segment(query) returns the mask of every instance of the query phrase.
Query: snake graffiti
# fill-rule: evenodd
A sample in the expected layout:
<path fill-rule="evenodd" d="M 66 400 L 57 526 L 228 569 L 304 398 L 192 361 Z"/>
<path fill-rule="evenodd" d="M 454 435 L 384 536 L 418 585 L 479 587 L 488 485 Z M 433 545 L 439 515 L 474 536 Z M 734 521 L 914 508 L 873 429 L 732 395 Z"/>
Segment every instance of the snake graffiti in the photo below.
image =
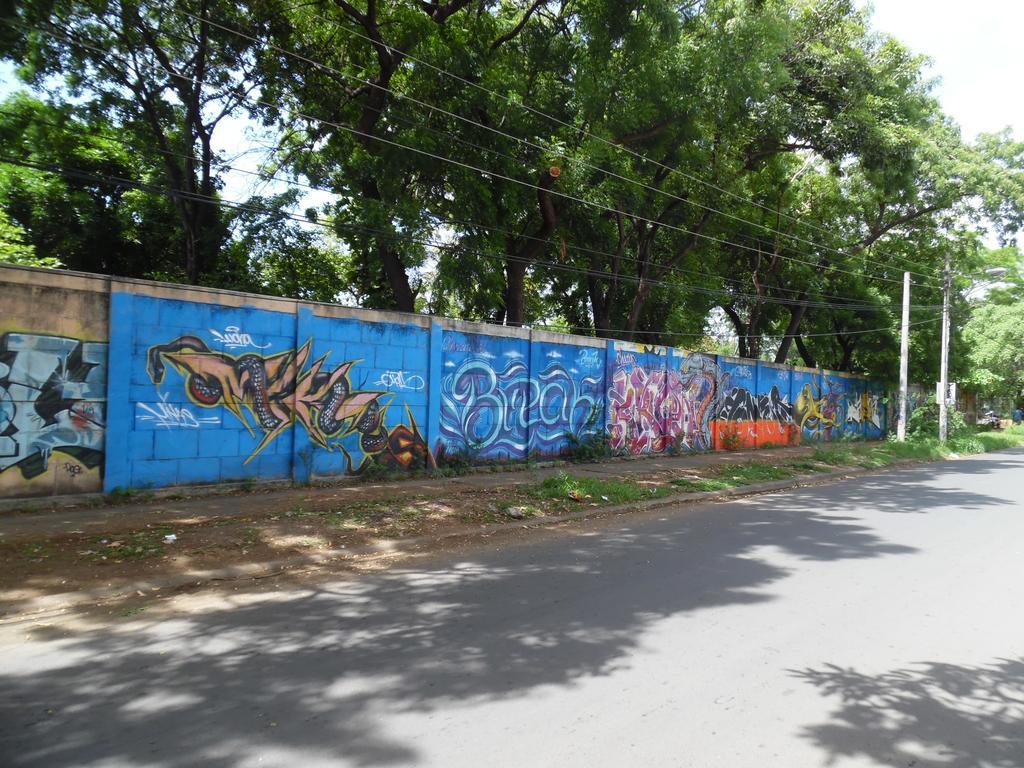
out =
<path fill-rule="evenodd" d="M 237 355 L 211 350 L 201 338 L 187 335 L 149 349 L 147 357 L 147 373 L 156 386 L 164 381 L 168 364 L 182 376 L 188 398 L 200 408 L 224 407 L 261 440 L 245 461 L 249 462 L 296 422 L 300 423 L 318 448 L 345 452 L 349 473 L 360 473 L 369 463 L 376 462 L 392 469 L 427 465 L 433 460 L 413 418 L 406 408 L 407 422 L 389 428 L 385 423 L 391 392 L 354 389 L 349 374 L 357 361 L 347 361 L 330 370 L 326 367 L 327 354 L 311 362 L 312 340 L 306 342 L 301 348 L 272 354 L 249 352 Z M 356 434 L 363 458 L 356 464 L 340 440 Z"/>
<path fill-rule="evenodd" d="M 52 453 L 59 452 L 76 460 L 77 465 L 67 461 L 68 471 L 78 477 L 83 470 L 98 470 L 104 455 L 107 344 L 54 335 L 9 332 L 0 336 L 0 474 L 15 468 L 26 482 L 50 472 Z"/>

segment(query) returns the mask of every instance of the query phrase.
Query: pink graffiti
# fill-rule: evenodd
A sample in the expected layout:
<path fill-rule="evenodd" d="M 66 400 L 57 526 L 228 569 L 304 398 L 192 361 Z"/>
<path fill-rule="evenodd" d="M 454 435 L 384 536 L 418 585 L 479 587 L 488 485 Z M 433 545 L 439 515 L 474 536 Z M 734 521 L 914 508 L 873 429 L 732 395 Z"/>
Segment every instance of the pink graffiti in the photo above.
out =
<path fill-rule="evenodd" d="M 715 393 L 715 375 L 713 371 L 698 370 L 681 373 L 673 370 L 659 370 L 648 372 L 637 365 L 627 369 L 619 369 L 613 375 L 608 394 L 608 427 L 610 444 L 613 450 L 636 454 L 661 452 L 676 447 L 687 450 L 708 450 L 711 446 L 710 409 Z"/>
<path fill-rule="evenodd" d="M 675 372 L 657 371 L 649 373 L 639 367 L 633 367 L 631 371 L 620 369 L 614 373 L 609 391 L 609 436 L 612 449 L 635 454 L 664 451 L 672 442 L 675 435 L 685 431 L 684 406 L 681 396 L 681 385 Z"/>

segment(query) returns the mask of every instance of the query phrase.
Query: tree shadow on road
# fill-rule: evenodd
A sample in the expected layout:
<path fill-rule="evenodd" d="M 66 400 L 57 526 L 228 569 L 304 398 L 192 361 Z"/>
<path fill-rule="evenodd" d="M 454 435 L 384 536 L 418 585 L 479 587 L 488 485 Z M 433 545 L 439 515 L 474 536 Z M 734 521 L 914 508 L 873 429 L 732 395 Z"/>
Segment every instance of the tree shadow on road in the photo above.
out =
<path fill-rule="evenodd" d="M 456 557 L 444 554 L 420 565 L 255 596 L 234 597 L 210 609 L 101 624 L 6 655 L 0 704 L 0 754 L 5 764 L 58 766 L 102 764 L 229 767 L 260 754 L 276 764 L 309 764 L 310 753 L 333 765 L 382 766 L 416 763 L 416 743 L 388 731 L 386 717 L 503 699 L 544 685 L 570 686 L 579 679 L 610 674 L 628 665 L 630 653 L 642 647 L 646 629 L 666 617 L 729 606 L 753 605 L 774 599 L 771 587 L 789 572 L 764 554 L 763 547 L 778 548 L 787 558 L 819 562 L 913 554 L 914 548 L 885 541 L 860 521 L 822 513 L 820 503 L 801 499 L 781 507 L 773 497 L 678 512 L 612 519 L 526 534 L 522 542 L 494 539 Z"/>
<path fill-rule="evenodd" d="M 834 666 L 796 671 L 792 674 L 818 688 L 823 695 L 839 699 L 839 706 L 827 723 L 807 727 L 801 734 L 829 755 L 831 763 L 848 758 L 868 758 L 878 765 L 924 768 L 1020 768 L 1024 763 L 1024 659 L 1000 659 L 986 666 L 962 666 L 945 663 L 920 663 L 874 676 Z"/>
<path fill-rule="evenodd" d="M 931 513 L 941 510 L 974 511 L 1019 505 L 1019 488 L 1008 485 L 1002 487 L 1003 493 L 998 485 L 987 487 L 985 493 L 965 489 L 963 478 L 968 477 L 967 483 L 977 486 L 976 475 L 995 474 L 1004 479 L 1014 478 L 1012 472 L 1024 472 L 1024 453 L 999 452 L 957 461 L 934 462 L 902 469 L 896 469 L 799 491 L 791 496 L 818 504 L 824 509 L 837 506 L 836 496 L 841 494 L 843 506 L 875 508 L 885 512 L 917 514 Z"/>

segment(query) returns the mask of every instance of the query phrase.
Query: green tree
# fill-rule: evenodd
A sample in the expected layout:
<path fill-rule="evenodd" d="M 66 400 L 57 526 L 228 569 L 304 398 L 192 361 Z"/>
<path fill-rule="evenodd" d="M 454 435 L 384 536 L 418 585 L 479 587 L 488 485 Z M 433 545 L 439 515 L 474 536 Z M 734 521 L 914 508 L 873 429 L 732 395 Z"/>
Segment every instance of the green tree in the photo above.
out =
<path fill-rule="evenodd" d="M 171 202 L 165 195 L 143 191 L 133 181 L 153 180 L 159 160 L 144 144 L 135 152 L 121 141 L 114 126 L 102 116 L 72 107 L 53 105 L 19 92 L 0 103 L 0 140 L 7 162 L 0 162 L 0 207 L 10 221 L 21 229 L 37 257 L 52 265 L 59 263 L 71 269 L 142 278 L 163 270 L 175 273 L 180 249 L 180 236 Z"/>
<path fill-rule="evenodd" d="M 57 101 L 71 103 L 115 125 L 129 151 L 159 155 L 160 186 L 168 188 L 181 232 L 181 275 L 194 284 L 212 263 L 228 232 L 215 200 L 219 185 L 213 138 L 225 117 L 253 108 L 249 97 L 258 84 L 254 79 L 255 55 L 250 39 L 227 33 L 212 24 L 208 0 L 161 5 L 143 4 L 133 0 L 111 3 L 101 0 L 43 0 L 19 3 L 6 18 L 0 38 L 0 54 L 18 64 L 18 76 Z M 249 15 L 242 6 L 233 6 L 232 22 L 252 24 L 252 19 L 276 18 L 259 4 L 260 13 Z"/>
<path fill-rule="evenodd" d="M 53 268 L 61 266 L 60 262 L 56 259 L 36 256 L 34 247 L 27 240 L 27 235 L 22 228 L 11 222 L 5 210 L 0 207 L 0 262 L 26 266 Z"/>
<path fill-rule="evenodd" d="M 971 366 L 967 382 L 983 395 L 1010 396 L 1019 402 L 1024 398 L 1024 302 L 1005 304 L 988 303 L 975 308 L 963 331 L 963 348 Z"/>

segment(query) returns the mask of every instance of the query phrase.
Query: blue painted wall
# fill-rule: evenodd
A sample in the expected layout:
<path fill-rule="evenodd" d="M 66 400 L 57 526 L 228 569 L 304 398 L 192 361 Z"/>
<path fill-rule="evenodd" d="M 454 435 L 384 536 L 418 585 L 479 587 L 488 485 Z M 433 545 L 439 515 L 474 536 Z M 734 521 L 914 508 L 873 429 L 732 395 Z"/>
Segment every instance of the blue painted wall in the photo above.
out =
<path fill-rule="evenodd" d="M 304 480 L 359 473 L 376 463 L 390 469 L 424 469 L 457 457 L 477 461 L 503 461 L 565 454 L 575 442 L 605 431 L 616 452 L 634 454 L 721 449 L 720 429 L 739 427 L 741 445 L 882 436 L 884 428 L 883 386 L 845 375 L 806 371 L 667 348 L 608 342 L 602 346 L 501 335 L 451 330 L 443 322 L 383 321 L 378 316 L 337 318 L 311 307 L 282 304 L 282 311 L 252 306 L 230 307 L 115 290 L 111 296 L 108 380 L 108 437 L 104 489 L 214 483 L 252 478 Z"/>
<path fill-rule="evenodd" d="M 529 448 L 531 454 L 539 456 L 558 456 L 571 446 L 603 431 L 605 422 L 604 387 L 605 349 L 587 346 L 539 342 L 530 345 L 529 416 Z"/>

